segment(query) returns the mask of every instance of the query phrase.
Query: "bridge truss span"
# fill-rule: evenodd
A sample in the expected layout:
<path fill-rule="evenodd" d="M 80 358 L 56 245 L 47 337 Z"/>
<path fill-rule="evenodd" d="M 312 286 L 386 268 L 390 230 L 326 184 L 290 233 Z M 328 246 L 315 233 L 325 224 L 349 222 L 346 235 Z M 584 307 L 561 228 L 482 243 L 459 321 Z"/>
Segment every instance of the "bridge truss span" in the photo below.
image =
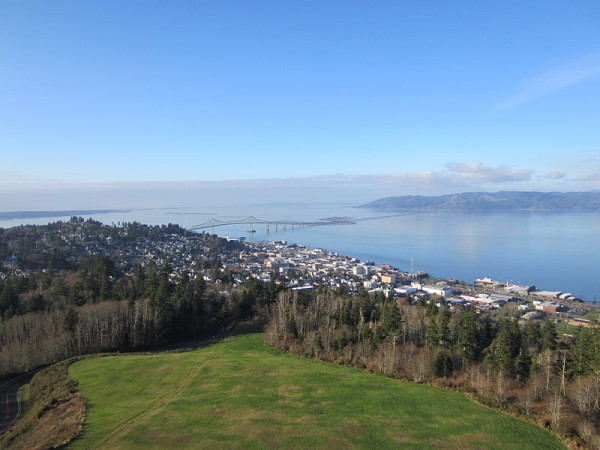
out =
<path fill-rule="evenodd" d="M 249 232 L 254 232 L 254 224 L 265 224 L 268 232 L 269 225 L 273 225 L 277 226 L 281 225 L 286 227 L 289 226 L 293 228 L 298 227 L 308 227 L 328 225 L 342 225 L 353 224 L 357 223 L 348 218 L 336 218 L 322 219 L 315 221 L 274 220 L 265 220 L 259 219 L 253 216 L 249 216 L 243 219 L 221 220 L 212 218 L 205 222 L 191 227 L 188 229 L 191 231 L 214 228 L 221 226 L 247 224 L 249 225 Z"/>
<path fill-rule="evenodd" d="M 229 225 L 247 224 L 252 228 L 254 224 L 267 224 L 270 222 L 259 219 L 252 216 L 241 219 L 227 220 L 225 221 L 214 218 L 212 218 L 205 222 L 201 224 L 190 227 L 192 231 L 203 229 Z"/>

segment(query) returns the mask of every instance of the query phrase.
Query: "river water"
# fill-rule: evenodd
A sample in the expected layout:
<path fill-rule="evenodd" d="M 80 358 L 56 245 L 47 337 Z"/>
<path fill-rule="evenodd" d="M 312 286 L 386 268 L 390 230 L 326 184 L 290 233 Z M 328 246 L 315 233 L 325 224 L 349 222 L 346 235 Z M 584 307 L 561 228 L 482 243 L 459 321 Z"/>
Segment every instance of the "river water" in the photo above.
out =
<path fill-rule="evenodd" d="M 316 204 L 301 204 L 241 205 L 236 207 L 204 206 L 181 209 L 152 209 L 106 214 L 94 214 L 93 218 L 107 224 L 131 221 L 153 224 L 176 223 L 188 228 L 214 218 L 222 220 L 234 220 L 252 216 L 262 220 L 277 221 L 312 221 L 333 217 L 347 217 L 360 220 L 354 224 L 307 227 L 255 224 L 253 233 L 248 232 L 249 225 L 245 224 L 209 228 L 204 230 L 222 236 L 245 237 L 249 240 L 285 240 L 315 248 L 322 248 L 364 260 L 391 264 L 404 271 L 423 270 L 437 277 L 450 278 L 454 277 L 469 282 L 487 275 L 497 280 L 536 286 L 540 289 L 569 292 L 587 301 L 600 301 L 600 213 L 521 212 L 409 212 L 391 217 L 382 217 L 392 213 L 355 208 L 349 204 Z M 43 224 L 60 219 L 43 219 L 0 221 L 0 227 L 8 227 L 26 223 Z"/>

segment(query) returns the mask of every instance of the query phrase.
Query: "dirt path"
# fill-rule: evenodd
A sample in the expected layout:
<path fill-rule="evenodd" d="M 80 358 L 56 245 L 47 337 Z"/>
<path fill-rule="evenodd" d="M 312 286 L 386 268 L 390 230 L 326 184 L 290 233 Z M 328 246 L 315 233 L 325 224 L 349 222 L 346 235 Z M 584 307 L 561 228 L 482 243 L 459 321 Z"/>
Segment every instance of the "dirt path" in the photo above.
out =
<path fill-rule="evenodd" d="M 158 413 L 166 406 L 176 400 L 181 396 L 203 368 L 213 360 L 209 359 L 198 365 L 193 368 L 183 384 L 174 391 L 173 395 L 166 398 L 163 398 L 157 401 L 146 410 L 125 421 L 103 439 L 90 448 L 112 448 L 111 444 L 133 427 L 148 417 L 150 417 Z"/>

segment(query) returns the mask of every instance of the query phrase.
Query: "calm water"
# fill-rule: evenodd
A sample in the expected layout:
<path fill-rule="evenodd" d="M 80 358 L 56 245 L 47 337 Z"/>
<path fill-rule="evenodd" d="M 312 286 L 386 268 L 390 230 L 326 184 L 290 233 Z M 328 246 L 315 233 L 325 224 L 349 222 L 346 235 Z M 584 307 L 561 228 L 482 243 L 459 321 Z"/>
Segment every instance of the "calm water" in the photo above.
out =
<path fill-rule="evenodd" d="M 229 220 L 251 215 L 264 220 L 295 220 L 308 221 L 331 217 L 372 218 L 352 225 L 337 225 L 305 228 L 276 226 L 255 225 L 256 233 L 247 233 L 248 225 L 232 225 L 205 230 L 224 236 L 245 237 L 249 240 L 277 240 L 282 239 L 312 247 L 320 247 L 343 254 L 378 263 L 388 263 L 407 271 L 412 269 L 427 271 L 434 276 L 449 278 L 454 277 L 470 282 L 477 278 L 489 275 L 494 279 L 522 284 L 535 284 L 539 289 L 567 291 L 588 301 L 600 300 L 600 214 L 588 213 L 462 212 L 409 213 L 400 216 L 376 219 L 386 213 L 353 208 L 349 205 L 337 204 L 317 205 L 250 205 L 233 208 L 213 207 L 144 210 L 98 215 L 93 217 L 107 224 L 134 220 L 150 224 L 177 223 L 185 227 L 202 223 L 212 217 Z M 25 221 L 0 221 L 0 227 L 8 227 L 26 223 L 44 224 L 58 219 L 30 219 Z"/>

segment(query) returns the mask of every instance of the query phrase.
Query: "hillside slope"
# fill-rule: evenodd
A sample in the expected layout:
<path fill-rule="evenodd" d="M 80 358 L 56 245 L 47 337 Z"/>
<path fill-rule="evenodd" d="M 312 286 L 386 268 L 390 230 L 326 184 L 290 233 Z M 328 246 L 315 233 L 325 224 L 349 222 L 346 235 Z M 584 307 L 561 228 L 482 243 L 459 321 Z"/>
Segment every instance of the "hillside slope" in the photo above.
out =
<path fill-rule="evenodd" d="M 286 355 L 263 345 L 263 334 L 248 334 L 230 338 L 222 343 L 195 352 L 172 354 L 116 356 L 78 362 L 71 366 L 71 376 L 78 382 L 88 407 L 83 435 L 72 444 L 76 448 L 136 448 L 149 447 L 172 448 L 280 448 L 284 447 L 385 448 L 497 448 L 540 449 L 563 448 L 556 438 L 542 429 L 475 404 L 463 395 L 441 389 L 384 378 L 359 370 Z"/>
<path fill-rule="evenodd" d="M 600 211 L 600 191 L 558 193 L 560 192 L 531 192 L 505 191 L 496 193 L 478 192 L 463 193 L 438 196 L 410 196 L 388 197 L 358 206 L 362 208 L 394 210 L 471 210 L 475 211 L 496 210 L 541 210 L 564 211 Z"/>

